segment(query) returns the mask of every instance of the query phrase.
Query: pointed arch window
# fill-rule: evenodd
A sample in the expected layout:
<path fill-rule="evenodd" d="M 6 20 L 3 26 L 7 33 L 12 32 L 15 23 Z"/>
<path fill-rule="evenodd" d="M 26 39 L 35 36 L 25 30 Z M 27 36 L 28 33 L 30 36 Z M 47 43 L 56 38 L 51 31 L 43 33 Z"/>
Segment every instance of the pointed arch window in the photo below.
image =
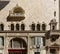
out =
<path fill-rule="evenodd" d="M 14 30 L 14 24 L 11 24 L 11 30 Z"/>
<path fill-rule="evenodd" d="M 42 24 L 42 30 L 45 31 L 46 29 L 46 25 L 44 24 Z"/>
<path fill-rule="evenodd" d="M 40 31 L 40 24 L 37 24 L 37 31 Z"/>
<path fill-rule="evenodd" d="M 32 30 L 35 31 L 35 24 L 32 24 L 31 27 Z"/>
<path fill-rule="evenodd" d="M 16 30 L 19 30 L 19 24 L 17 22 L 16 26 Z"/>
<path fill-rule="evenodd" d="M 0 24 L 0 30 L 2 30 L 3 32 L 4 28 L 4 24 Z"/>
<path fill-rule="evenodd" d="M 23 24 L 21 24 L 21 29 L 22 31 L 25 30 L 25 25 Z"/>

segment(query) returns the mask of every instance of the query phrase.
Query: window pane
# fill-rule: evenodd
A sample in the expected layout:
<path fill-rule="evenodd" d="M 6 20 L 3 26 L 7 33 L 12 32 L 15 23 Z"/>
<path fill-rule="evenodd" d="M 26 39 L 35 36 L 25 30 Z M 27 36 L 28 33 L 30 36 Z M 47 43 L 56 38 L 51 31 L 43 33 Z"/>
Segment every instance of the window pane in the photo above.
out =
<path fill-rule="evenodd" d="M 41 43 L 41 37 L 37 37 L 37 45 L 40 45 Z"/>
<path fill-rule="evenodd" d="M 25 25 L 23 24 L 21 24 L 21 30 L 25 30 Z"/>
<path fill-rule="evenodd" d="M 32 24 L 31 27 L 32 30 L 35 31 L 35 24 Z"/>
<path fill-rule="evenodd" d="M 40 31 L 40 24 L 37 24 L 37 31 Z"/>
<path fill-rule="evenodd" d="M 14 24 L 11 24 L 11 30 L 14 30 Z"/>
<path fill-rule="evenodd" d="M 31 45 L 35 45 L 35 37 L 32 37 L 31 40 Z"/>
<path fill-rule="evenodd" d="M 45 45 L 45 38 L 43 37 L 32 37 L 31 40 L 32 45 L 38 45 L 42 46 Z"/>
<path fill-rule="evenodd" d="M 45 31 L 46 29 L 46 25 L 44 24 L 42 24 L 42 30 Z"/>
<path fill-rule="evenodd" d="M 0 36 L 0 46 L 2 46 L 2 38 Z"/>
<path fill-rule="evenodd" d="M 40 52 L 35 52 L 35 54 L 40 54 Z"/>
<path fill-rule="evenodd" d="M 35 45 L 37 45 L 37 37 L 35 37 Z"/>
<path fill-rule="evenodd" d="M 54 11 L 54 16 L 56 16 L 56 11 Z"/>
<path fill-rule="evenodd" d="M 3 37 L 0 37 L 0 46 L 3 46 L 4 45 L 4 41 Z"/>
<path fill-rule="evenodd" d="M 14 48 L 19 48 L 20 47 L 20 43 L 17 41 L 13 41 L 13 44 Z"/>
<path fill-rule="evenodd" d="M 19 24 L 16 24 L 16 30 L 19 30 Z"/>
<path fill-rule="evenodd" d="M 4 25 L 2 24 L 0 24 L 0 30 L 4 31 L 2 30 L 4 30 Z"/>
<path fill-rule="evenodd" d="M 43 46 L 45 46 L 45 38 L 43 38 Z"/>

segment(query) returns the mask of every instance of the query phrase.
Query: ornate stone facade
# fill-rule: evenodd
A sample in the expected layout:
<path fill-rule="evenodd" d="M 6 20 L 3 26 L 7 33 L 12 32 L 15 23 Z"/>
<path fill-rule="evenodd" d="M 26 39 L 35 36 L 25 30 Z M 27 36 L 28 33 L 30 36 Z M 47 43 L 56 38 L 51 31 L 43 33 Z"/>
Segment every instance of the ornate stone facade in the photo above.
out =
<path fill-rule="evenodd" d="M 59 10 L 58 12 L 59 7 L 56 7 L 60 4 L 56 2 L 60 0 L 51 0 L 53 1 L 49 0 L 51 1 L 46 0 L 40 0 L 42 1 L 38 0 L 37 1 L 35 0 L 25 0 L 27 1 L 19 0 L 20 1 L 14 0 L 9 0 L 9 4 L 7 6 L 7 4 L 3 7 L 1 8 L 0 15 L 0 54 L 60 54 L 60 30 L 58 29 L 57 31 L 57 26 L 59 23 L 59 28 L 60 28 L 60 20 L 59 21 L 59 22 L 58 22 L 56 18 L 60 19 L 59 17 Z M 47 30 L 47 25 L 50 26 Z M 0 1 L 3 2 L 2 0 Z M 46 2 L 48 1 L 48 3 Z M 54 15 L 53 13 L 54 11 Z M 50 3 L 51 2 L 51 5 Z"/>

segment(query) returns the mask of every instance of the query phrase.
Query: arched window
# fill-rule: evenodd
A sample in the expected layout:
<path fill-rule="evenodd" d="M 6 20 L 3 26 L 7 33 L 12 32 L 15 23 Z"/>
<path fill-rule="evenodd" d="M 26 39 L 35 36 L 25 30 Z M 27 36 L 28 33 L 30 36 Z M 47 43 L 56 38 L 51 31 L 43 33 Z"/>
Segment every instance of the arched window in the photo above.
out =
<path fill-rule="evenodd" d="M 4 29 L 4 25 L 2 24 L 0 24 L 0 27 L 3 32 Z"/>
<path fill-rule="evenodd" d="M 4 46 L 4 38 L 0 36 L 0 46 Z"/>
<path fill-rule="evenodd" d="M 37 31 L 40 31 L 40 24 L 37 24 Z"/>
<path fill-rule="evenodd" d="M 8 54 L 27 54 L 27 45 L 24 39 L 20 38 L 15 38 L 11 39 L 9 43 Z"/>
<path fill-rule="evenodd" d="M 17 22 L 16 26 L 16 30 L 19 30 L 19 24 Z"/>
<path fill-rule="evenodd" d="M 23 24 L 21 24 L 21 30 L 25 30 L 25 25 Z"/>
<path fill-rule="evenodd" d="M 31 27 L 32 30 L 35 31 L 35 24 L 32 24 Z"/>
<path fill-rule="evenodd" d="M 15 39 L 10 40 L 9 47 L 12 48 L 20 48 L 25 47 L 23 48 L 27 47 L 25 41 L 23 39 L 17 38 L 13 38 Z"/>
<path fill-rule="evenodd" d="M 55 28 L 55 26 L 52 26 L 52 30 L 56 29 Z"/>
<path fill-rule="evenodd" d="M 42 24 L 42 30 L 45 31 L 46 29 L 46 25 L 44 24 Z"/>
<path fill-rule="evenodd" d="M 11 30 L 14 30 L 14 24 L 11 24 Z"/>

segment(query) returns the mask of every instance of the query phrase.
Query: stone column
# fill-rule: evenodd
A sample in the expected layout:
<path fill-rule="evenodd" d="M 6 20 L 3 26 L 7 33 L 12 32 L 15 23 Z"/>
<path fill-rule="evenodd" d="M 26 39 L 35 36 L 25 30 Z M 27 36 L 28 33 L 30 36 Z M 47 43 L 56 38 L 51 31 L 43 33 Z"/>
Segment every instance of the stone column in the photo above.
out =
<path fill-rule="evenodd" d="M 28 50 L 27 48 L 28 53 L 26 54 L 30 54 L 30 38 L 28 34 Z"/>
<path fill-rule="evenodd" d="M 4 40 L 4 54 L 8 54 L 8 42 L 7 35 L 5 35 Z"/>
<path fill-rule="evenodd" d="M 56 50 L 56 54 L 59 54 L 60 53 L 58 47 Z"/>
<path fill-rule="evenodd" d="M 47 49 L 49 50 L 45 53 L 50 54 L 50 48 Z"/>

